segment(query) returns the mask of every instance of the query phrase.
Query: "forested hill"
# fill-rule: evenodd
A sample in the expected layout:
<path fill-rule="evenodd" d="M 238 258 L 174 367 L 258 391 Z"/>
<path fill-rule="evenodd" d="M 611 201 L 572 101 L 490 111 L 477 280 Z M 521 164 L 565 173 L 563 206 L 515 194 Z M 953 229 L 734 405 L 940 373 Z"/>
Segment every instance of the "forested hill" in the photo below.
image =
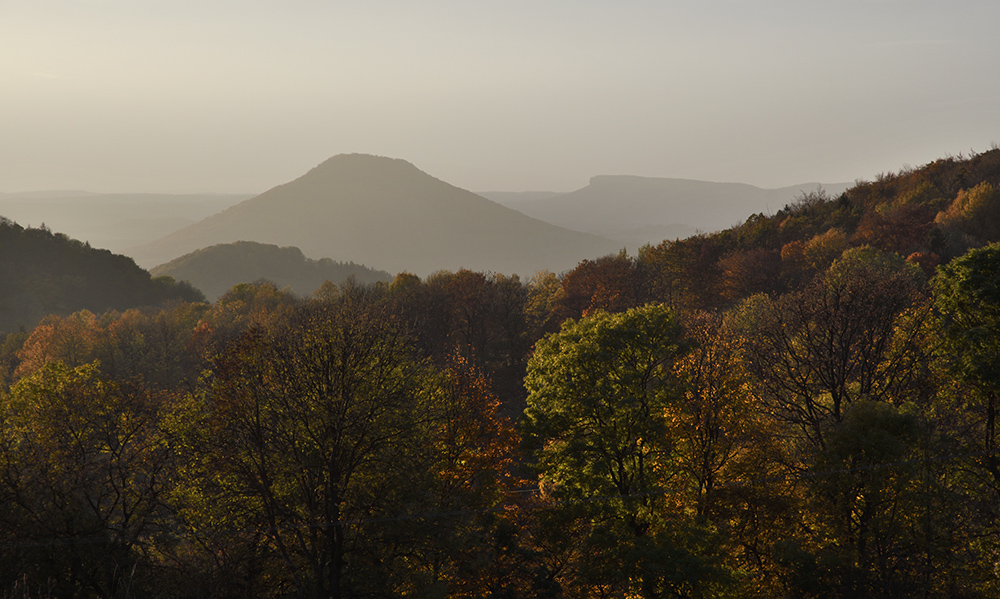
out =
<path fill-rule="evenodd" d="M 178 302 L 162 309 L 50 317 L 29 332 L 8 334 L 0 349 L 0 497 L 9 498 L 0 512 L 0 597 L 286 598 L 291 597 L 470 597 L 633 598 L 696 597 L 877 599 L 1000 597 L 1000 451 L 1000 242 L 1000 181 L 1000 149 L 881 176 L 834 197 L 807 195 L 772 216 L 760 214 L 729 230 L 581 262 L 563 276 L 542 271 L 528 281 L 498 273 L 441 270 L 425 278 L 401 272 L 388 284 L 345 284 L 302 299 L 267 281 L 237 285 L 212 304 Z M 7 222 L 3 229 L 4 283 L 44 271 L 34 286 L 86 277 L 111 290 L 119 279 L 95 276 L 94 250 L 44 230 L 25 230 Z M 105 253 L 95 255 L 147 282 L 129 261 Z M 58 271 L 42 265 L 47 254 L 60 255 Z"/>
<path fill-rule="evenodd" d="M 213 301 L 221 296 L 237 284 L 266 279 L 282 287 L 288 286 L 295 293 L 301 296 L 308 296 L 328 281 L 339 285 L 350 277 L 360 284 L 392 281 L 389 273 L 350 262 L 338 262 L 328 258 L 318 260 L 308 259 L 297 247 L 279 247 L 275 245 L 244 241 L 216 245 L 193 252 L 152 269 L 151 274 L 158 276 L 170 276 L 176 280 L 189 282 Z"/>
<path fill-rule="evenodd" d="M 120 310 L 136 307 L 158 305 L 170 300 L 196 301 L 203 298 L 200 292 L 185 284 L 178 284 L 168 278 L 152 278 L 150 274 L 136 265 L 131 258 L 96 248 L 45 228 L 25 228 L 0 216 L 0 332 L 10 332 L 22 327 L 32 327 L 48 314 L 66 315 L 79 310 L 88 310 L 99 313 L 114 309 Z"/>
<path fill-rule="evenodd" d="M 756 293 L 778 294 L 794 288 L 826 268 L 847 249 L 864 245 L 895 253 L 931 274 L 934 268 L 976 247 L 1000 240 L 1000 148 L 978 154 L 940 159 L 920 168 L 880 175 L 873 181 L 861 182 L 835 197 L 819 193 L 803 195 L 773 215 L 757 214 L 729 229 L 645 248 L 637 261 L 643 281 L 633 280 L 634 291 L 664 299 L 677 307 L 696 308 L 722 307 Z M 598 264 L 585 265 L 593 270 Z"/>

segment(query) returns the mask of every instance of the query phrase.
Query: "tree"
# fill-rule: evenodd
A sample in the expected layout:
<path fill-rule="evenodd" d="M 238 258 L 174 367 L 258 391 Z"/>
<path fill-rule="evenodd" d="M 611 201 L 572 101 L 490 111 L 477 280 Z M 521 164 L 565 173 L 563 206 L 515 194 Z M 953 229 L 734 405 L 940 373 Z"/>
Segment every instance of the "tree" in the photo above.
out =
<path fill-rule="evenodd" d="M 943 232 L 950 249 L 957 254 L 970 247 L 1000 240 L 1000 228 L 997 223 L 1000 222 L 1000 187 L 990 182 L 983 182 L 968 190 L 961 190 L 948 207 L 937 214 L 934 220 Z"/>
<path fill-rule="evenodd" d="M 98 364 L 102 377 L 119 382 L 133 381 L 162 390 L 173 390 L 183 386 L 187 391 L 193 386 L 209 353 L 212 335 L 211 326 L 199 320 L 209 311 L 206 304 L 176 303 L 168 309 L 142 311 L 133 309 L 122 312 L 112 311 L 99 318 L 87 311 L 78 312 L 64 318 L 50 315 L 31 331 L 18 353 L 21 363 L 15 372 L 15 376 L 26 376 L 53 362 L 60 362 L 72 367 L 94 362 Z"/>
<path fill-rule="evenodd" d="M 682 328 L 671 310 L 657 303 L 615 314 L 599 311 L 579 321 L 566 321 L 560 331 L 539 342 L 529 364 L 526 385 L 529 393 L 525 427 L 534 450 L 542 491 L 552 499 L 554 512 L 565 514 L 552 520 L 564 535 L 567 526 L 581 530 L 581 553 L 565 582 L 570 587 L 598 589 L 613 596 L 638 594 L 644 597 L 679 596 L 710 583 L 719 575 L 696 547 L 704 541 L 704 532 L 666 507 L 665 496 L 671 489 L 679 469 L 674 459 L 676 440 L 671 437 L 668 415 L 680 397 L 680 387 L 672 371 L 674 362 L 685 350 Z"/>
<path fill-rule="evenodd" d="M 806 242 L 803 248 L 803 257 L 811 268 L 815 270 L 824 270 L 848 248 L 848 237 L 837 228 L 832 228 L 821 234 L 816 235 Z"/>
<path fill-rule="evenodd" d="M 782 472 L 774 466 L 780 451 L 778 435 L 759 408 L 758 398 L 753 392 L 744 352 L 746 340 L 738 328 L 738 313 L 694 312 L 683 316 L 686 337 L 693 346 L 675 361 L 674 370 L 683 395 L 666 411 L 670 437 L 675 440 L 674 455 L 677 471 L 674 492 L 666 498 L 673 502 L 673 510 L 693 512 L 697 520 L 709 523 L 719 531 L 715 538 L 724 552 L 727 567 L 742 572 L 739 596 L 766 596 L 774 592 L 772 544 L 787 534 L 790 513 L 781 500 L 780 486 L 748 483 L 780 478 Z"/>
<path fill-rule="evenodd" d="M 100 378 L 96 363 L 71 368 L 57 361 L 20 380 L 0 404 L 3 428 L 0 461 L 0 485 L 6 502 L 0 521 L 10 547 L 19 548 L 13 552 L 6 551 L 2 582 L 7 590 L 15 583 L 50 587 L 54 596 L 77 597 L 85 596 L 122 597 L 151 593 L 152 584 L 149 537 L 161 530 L 167 516 L 163 502 L 165 481 L 171 455 L 159 431 L 163 398 L 133 385 L 120 385 Z"/>
<path fill-rule="evenodd" d="M 424 510 L 433 488 L 433 408 L 442 390 L 440 377 L 413 357 L 402 323 L 357 290 L 330 301 L 315 301 L 295 311 L 286 323 L 245 332 L 220 355 L 213 368 L 212 385 L 202 397 L 192 397 L 185 418 L 179 418 L 176 434 L 188 448 L 188 472 L 195 478 L 181 511 L 193 527 L 212 528 L 212 522 L 236 527 L 250 544 L 259 543 L 271 593 L 291 592 L 300 597 L 337 597 L 368 593 L 385 594 L 405 583 L 419 589 L 435 582 L 412 554 L 431 525 L 414 514 Z"/>
<path fill-rule="evenodd" d="M 954 370 L 962 380 L 978 391 L 979 401 L 970 404 L 980 414 L 978 428 L 983 453 L 982 465 L 994 481 L 994 489 L 1000 496 L 1000 456 L 998 452 L 998 410 L 1000 406 L 1000 244 L 993 244 L 982 248 L 974 249 L 939 269 L 938 275 L 932 280 L 935 307 L 940 315 Z"/>
<path fill-rule="evenodd" d="M 804 289 L 776 299 L 756 298 L 744 308 L 757 319 L 748 329 L 748 360 L 764 407 L 783 443 L 780 462 L 794 484 L 786 496 L 802 512 L 786 543 L 775 547 L 779 562 L 788 568 L 787 585 L 806 595 L 818 591 L 833 596 L 898 596 L 930 583 L 932 566 L 927 565 L 938 539 L 932 530 L 943 523 L 930 509 L 940 472 L 905 466 L 909 462 L 933 455 L 928 423 L 916 415 L 929 410 L 925 399 L 934 394 L 926 379 L 930 352 L 923 342 L 929 320 L 928 303 L 921 292 L 922 273 L 897 255 L 866 248 L 851 249 Z"/>
<path fill-rule="evenodd" d="M 764 293 L 773 292 L 779 289 L 781 280 L 781 259 L 779 251 L 757 248 L 747 251 L 738 250 L 731 252 L 718 261 L 721 274 L 721 291 L 724 297 L 730 300 L 739 300 L 755 293 Z"/>
<path fill-rule="evenodd" d="M 824 425 L 842 420 L 844 407 L 857 398 L 869 398 L 879 401 L 898 401 L 915 371 L 911 367 L 917 357 L 916 334 L 927 310 L 919 294 L 923 273 L 894 254 L 886 254 L 870 248 L 856 248 L 848 252 L 802 290 L 789 293 L 776 300 L 757 297 L 750 303 L 758 318 L 747 333 L 751 341 L 748 347 L 750 363 L 763 396 L 777 417 L 799 429 L 808 444 L 821 449 L 824 445 Z"/>
<path fill-rule="evenodd" d="M 21 362 L 14 376 L 22 376 L 37 371 L 49 362 L 62 362 L 72 368 L 94 360 L 93 352 L 99 332 L 99 324 L 96 316 L 91 312 L 84 310 L 63 318 L 55 315 L 48 315 L 33 329 L 23 345 L 18 355 Z"/>
<path fill-rule="evenodd" d="M 244 283 L 236 285 L 229 291 L 222 295 L 213 306 L 209 319 L 219 338 L 225 340 L 234 338 L 249 328 L 269 326 L 287 315 L 300 302 L 290 291 L 279 289 L 275 284 L 265 280 L 261 280 L 253 283 Z"/>
<path fill-rule="evenodd" d="M 555 309 L 560 296 L 565 294 L 558 278 L 555 274 L 549 271 L 540 271 L 529 280 L 526 286 L 526 296 L 524 312 L 530 338 L 534 340 L 541 338 L 545 334 L 555 332 L 559 329 L 560 323 L 556 314 Z"/>
<path fill-rule="evenodd" d="M 593 260 L 584 260 L 575 268 L 562 277 L 561 285 L 563 292 L 556 299 L 555 313 L 560 321 L 569 318 L 576 318 L 600 310 L 612 312 L 621 312 L 638 305 L 642 300 L 642 287 L 636 263 L 623 251 L 617 255 L 609 255 Z"/>
<path fill-rule="evenodd" d="M 893 251 L 905 256 L 926 247 L 929 233 L 933 226 L 935 211 L 932 206 L 916 203 L 904 203 L 884 211 L 871 211 L 863 217 L 852 239 L 853 244 L 866 244 L 888 251 Z"/>
<path fill-rule="evenodd" d="M 511 502 L 510 491 L 523 486 L 523 481 L 514 473 L 517 454 L 517 439 L 512 422 L 501 414 L 501 403 L 491 391 L 489 381 L 475 366 L 456 351 L 447 365 L 445 385 L 434 406 L 433 436 L 427 440 L 434 446 L 436 480 L 431 510 L 459 516 L 439 519 L 413 553 L 421 553 L 447 583 L 448 597 L 523 596 L 531 593 L 530 580 L 522 571 L 528 568 L 522 563 L 526 550 L 516 537 L 521 527 L 517 506 Z"/>

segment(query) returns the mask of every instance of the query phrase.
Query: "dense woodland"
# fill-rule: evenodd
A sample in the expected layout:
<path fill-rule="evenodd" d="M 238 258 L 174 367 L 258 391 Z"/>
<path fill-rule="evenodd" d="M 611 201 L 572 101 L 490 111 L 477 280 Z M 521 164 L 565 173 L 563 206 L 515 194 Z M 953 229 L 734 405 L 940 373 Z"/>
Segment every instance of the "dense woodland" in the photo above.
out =
<path fill-rule="evenodd" d="M 0 592 L 2 597 L 791 597 L 1000 597 L 1000 457 L 996 449 L 1000 386 L 1000 244 L 1000 157 L 1000 149 L 862 181 L 839 197 L 804 196 L 774 215 L 757 215 L 731 229 L 581 263 L 564 274 L 540 273 L 528 281 L 496 273 L 440 272 L 425 279 L 403 273 L 387 284 L 328 284 L 304 300 L 265 282 L 238 285 L 214 303 L 175 301 L 161 307 L 53 314 L 32 329 L 8 334 L 1 350 L 3 390 L 0 403 Z"/>
<path fill-rule="evenodd" d="M 191 301 L 204 300 L 203 294 L 186 283 L 177 283 L 169 277 L 154 278 L 127 257 L 96 248 L 60 233 L 54 233 L 43 224 L 38 228 L 26 228 L 0 215 L 0 331 L 9 332 L 35 325 L 48 314 L 65 314 L 82 309 L 98 312 L 142 306 L 158 305 L 170 300 Z"/>

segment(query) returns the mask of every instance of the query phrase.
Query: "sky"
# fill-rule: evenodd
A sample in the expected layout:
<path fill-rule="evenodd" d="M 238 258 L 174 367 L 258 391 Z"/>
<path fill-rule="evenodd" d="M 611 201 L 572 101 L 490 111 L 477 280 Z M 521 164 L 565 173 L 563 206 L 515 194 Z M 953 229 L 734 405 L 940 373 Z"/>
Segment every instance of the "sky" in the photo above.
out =
<path fill-rule="evenodd" d="M 79 188 L 95 192 L 258 193 L 298 177 L 333 154 L 359 152 L 402 158 L 440 179 L 472 191 L 571 191 L 585 186 L 591 176 L 623 174 L 747 183 L 763 187 L 865 180 L 944 157 L 986 150 L 1000 141 L 1000 3 L 995 0 L 617 0 L 506 0 L 500 3 L 454 0 L 0 0 L 0 192 Z"/>

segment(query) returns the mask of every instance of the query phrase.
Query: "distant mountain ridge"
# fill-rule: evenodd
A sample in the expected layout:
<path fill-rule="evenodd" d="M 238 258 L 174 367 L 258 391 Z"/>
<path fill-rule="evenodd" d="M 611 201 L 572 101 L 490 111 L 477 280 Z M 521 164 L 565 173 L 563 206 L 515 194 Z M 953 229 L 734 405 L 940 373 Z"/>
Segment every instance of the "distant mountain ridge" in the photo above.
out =
<path fill-rule="evenodd" d="M 130 253 L 131 248 L 155 240 L 248 198 L 251 194 L 164 194 L 142 193 L 99 193 L 69 190 L 0 193 L 0 215 L 25 225 L 38 227 L 43 223 L 51 229 L 88 243 L 95 247 L 108 249 L 116 253 Z"/>
<path fill-rule="evenodd" d="M 281 247 L 253 242 L 242 241 L 230 244 L 220 244 L 198 250 L 152 269 L 151 274 L 155 276 L 169 276 L 178 281 L 186 281 L 204 293 L 209 301 L 214 301 L 237 284 L 266 279 L 282 287 L 290 287 L 293 292 L 301 296 L 308 296 L 318 289 L 327 281 L 339 285 L 352 276 L 356 282 L 362 284 L 391 281 L 392 276 L 384 271 L 379 271 L 351 262 L 336 262 L 328 258 L 314 260 L 307 258 L 297 247 Z"/>
<path fill-rule="evenodd" d="M 583 259 L 597 257 L 621 248 L 613 241 L 551 225 L 434 178 L 404 160 L 360 154 L 342 154 L 330 158 L 301 177 L 249 199 L 150 244 L 135 249 L 133 253 L 138 263 L 153 266 L 211 245 L 244 241 L 299 247 L 304 254 L 347 259 L 395 273 L 405 270 L 423 276 L 439 270 L 467 269 L 529 275 L 544 269 L 559 271 L 571 268 Z"/>
<path fill-rule="evenodd" d="M 721 230 L 739 223 L 755 213 L 773 214 L 790 203 L 798 196 L 823 188 L 829 195 L 837 196 L 853 185 L 848 183 L 825 184 L 807 183 L 774 189 L 765 189 L 742 183 L 722 183 L 676 178 L 660 178 L 625 175 L 601 175 L 590 178 L 589 185 L 576 191 L 545 196 L 549 192 L 523 193 L 487 192 L 483 195 L 540 220 L 571 229 L 596 234 L 633 245 L 642 240 L 655 244 L 666 238 L 686 237 L 699 230 L 709 232 Z"/>

